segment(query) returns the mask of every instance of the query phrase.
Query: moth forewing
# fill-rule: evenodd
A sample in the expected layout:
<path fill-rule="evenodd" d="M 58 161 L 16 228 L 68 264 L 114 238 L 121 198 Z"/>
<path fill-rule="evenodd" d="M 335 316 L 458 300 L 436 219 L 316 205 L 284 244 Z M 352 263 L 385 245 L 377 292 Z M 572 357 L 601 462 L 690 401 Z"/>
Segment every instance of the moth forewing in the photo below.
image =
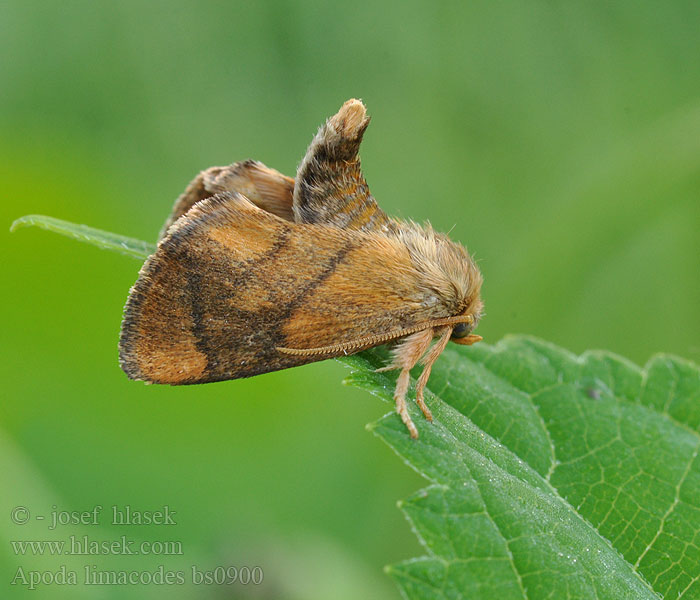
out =
<path fill-rule="evenodd" d="M 358 231 L 345 231 L 329 226 L 290 223 L 260 209 L 239 195 L 221 194 L 199 203 L 173 225 L 153 256 L 146 262 L 127 303 L 120 347 L 123 367 L 131 377 L 157 383 L 187 384 L 245 377 L 345 354 L 342 348 L 320 355 L 286 353 L 279 348 L 305 348 L 331 345 L 344 340 L 373 339 L 400 326 L 402 330 L 444 315 L 422 306 L 415 280 L 421 275 L 412 268 L 410 258 L 395 239 L 386 240 Z"/>

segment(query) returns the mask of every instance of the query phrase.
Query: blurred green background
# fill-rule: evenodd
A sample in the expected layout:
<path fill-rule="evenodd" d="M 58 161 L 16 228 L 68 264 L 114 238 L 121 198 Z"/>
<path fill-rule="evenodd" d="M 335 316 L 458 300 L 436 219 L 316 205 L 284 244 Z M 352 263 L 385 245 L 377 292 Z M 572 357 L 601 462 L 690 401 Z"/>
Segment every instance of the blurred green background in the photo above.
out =
<path fill-rule="evenodd" d="M 699 361 L 700 301 L 700 5 L 697 1 L 529 2 L 244 2 L 6 1 L 0 3 L 0 172 L 2 191 L 2 401 L 0 405 L 0 557 L 3 598 L 399 598 L 381 566 L 423 552 L 394 503 L 424 483 L 363 427 L 392 408 L 361 392 L 340 386 L 345 368 L 334 360 L 241 381 L 178 389 L 128 382 L 117 364 L 117 341 L 123 303 L 139 269 L 139 262 L 35 229 L 9 234 L 10 221 L 26 213 L 41 213 L 153 241 L 175 198 L 200 169 L 251 157 L 292 175 L 317 127 L 349 97 L 363 98 L 373 119 L 361 151 L 366 176 L 381 206 L 392 215 L 430 221 L 470 247 L 484 271 L 486 313 L 478 331 L 492 344 L 508 333 L 531 333 L 575 351 L 606 347 L 642 365 L 654 352 L 670 352 Z M 262 566 L 263 585 L 44 586 L 39 594 L 9 582 L 23 571 L 60 568 L 118 570 L 182 570 L 190 582 L 191 567 Z M 65 540 L 71 535 L 96 539 L 174 540 L 183 543 L 181 556 L 19 556 L 11 540 Z M 176 526 L 125 527 L 108 524 L 111 505 L 176 510 Z M 55 510 L 81 511 L 104 505 L 101 525 L 69 525 L 51 531 L 34 516 L 51 514 Z M 13 524 L 9 511 L 18 505 L 31 510 L 27 525 Z"/>

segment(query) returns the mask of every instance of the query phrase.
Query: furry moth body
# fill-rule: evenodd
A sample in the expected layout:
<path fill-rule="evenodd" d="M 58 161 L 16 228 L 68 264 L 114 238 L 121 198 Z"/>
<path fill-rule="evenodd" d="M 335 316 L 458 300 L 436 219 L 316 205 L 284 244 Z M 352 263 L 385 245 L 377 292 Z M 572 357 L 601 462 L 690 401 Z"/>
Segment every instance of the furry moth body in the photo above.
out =
<path fill-rule="evenodd" d="M 360 171 L 359 146 L 369 121 L 362 102 L 350 99 L 317 133 L 293 179 L 252 160 L 200 172 L 179 198 L 164 228 L 156 251 L 145 263 L 127 301 L 120 339 L 120 364 L 130 378 L 164 384 L 194 384 L 246 377 L 351 353 L 393 341 L 392 360 L 383 370 L 400 369 L 394 396 L 397 411 L 414 439 L 418 434 L 405 405 L 411 369 L 421 361 L 424 367 L 416 386 L 416 400 L 428 420 L 433 418 L 422 396 L 432 365 L 450 340 L 467 345 L 482 339 L 471 332 L 481 316 L 481 273 L 465 249 L 429 227 L 390 218 L 377 206 Z"/>

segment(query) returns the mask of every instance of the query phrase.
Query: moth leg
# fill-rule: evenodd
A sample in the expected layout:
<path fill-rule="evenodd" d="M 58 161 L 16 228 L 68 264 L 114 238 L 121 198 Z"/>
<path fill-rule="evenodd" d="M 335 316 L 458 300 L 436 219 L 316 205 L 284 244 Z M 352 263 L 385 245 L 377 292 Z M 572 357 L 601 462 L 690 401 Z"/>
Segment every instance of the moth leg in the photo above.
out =
<path fill-rule="evenodd" d="M 424 390 L 431 372 L 432 366 L 443 351 L 450 339 L 453 328 L 448 326 L 441 329 L 434 330 L 436 334 L 440 336 L 438 340 L 422 359 L 420 363 L 424 364 L 424 368 L 416 383 L 416 402 L 423 412 L 425 416 L 429 421 L 433 420 L 432 415 L 424 400 Z"/>
<path fill-rule="evenodd" d="M 170 214 L 160 234 L 160 238 L 164 237 L 169 227 L 195 204 L 200 201 L 222 192 L 240 193 L 260 208 L 289 221 L 293 220 L 292 206 L 294 189 L 294 180 L 257 161 L 247 160 L 223 167 L 211 167 L 199 173 L 190 183 L 176 201 Z"/>
<path fill-rule="evenodd" d="M 410 369 L 403 369 L 397 379 L 397 383 L 394 395 L 396 406 L 396 410 L 405 426 L 406 426 L 412 439 L 418 439 L 418 432 L 409 414 L 405 397 L 408 389 L 410 377 Z"/>
<path fill-rule="evenodd" d="M 431 328 L 408 335 L 393 351 L 393 359 L 389 367 L 401 369 L 397 382 L 394 394 L 397 412 L 406 426 L 412 438 L 418 438 L 418 432 L 408 412 L 406 401 L 406 396 L 410 381 L 410 371 L 427 351 L 433 338 L 433 329 Z M 425 407 L 424 413 L 427 419 L 433 420 L 429 410 Z"/>

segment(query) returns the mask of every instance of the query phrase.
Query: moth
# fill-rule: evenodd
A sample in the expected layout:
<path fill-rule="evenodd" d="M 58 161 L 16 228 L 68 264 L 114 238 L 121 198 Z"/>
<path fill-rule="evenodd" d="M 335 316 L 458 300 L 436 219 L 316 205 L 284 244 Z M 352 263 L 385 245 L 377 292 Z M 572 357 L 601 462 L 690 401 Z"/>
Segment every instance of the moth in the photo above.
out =
<path fill-rule="evenodd" d="M 433 417 L 424 400 L 424 390 L 433 364 L 449 342 L 471 345 L 483 338 L 472 333 L 482 313 L 481 273 L 466 249 L 431 227 L 388 217 L 373 199 L 360 168 L 359 147 L 369 122 L 363 102 L 351 98 L 317 131 L 293 179 L 252 160 L 206 169 L 193 180 L 176 202 L 163 230 L 155 253 L 146 260 L 126 302 L 119 346 L 121 367 L 130 378 L 158 384 L 196 384 L 247 377 L 357 352 L 386 343 L 394 344 L 389 365 L 379 370 L 400 369 L 394 395 L 397 411 L 413 439 L 419 436 L 405 403 L 412 368 L 420 362 L 425 366 L 416 383 L 416 401 L 428 421 Z"/>

